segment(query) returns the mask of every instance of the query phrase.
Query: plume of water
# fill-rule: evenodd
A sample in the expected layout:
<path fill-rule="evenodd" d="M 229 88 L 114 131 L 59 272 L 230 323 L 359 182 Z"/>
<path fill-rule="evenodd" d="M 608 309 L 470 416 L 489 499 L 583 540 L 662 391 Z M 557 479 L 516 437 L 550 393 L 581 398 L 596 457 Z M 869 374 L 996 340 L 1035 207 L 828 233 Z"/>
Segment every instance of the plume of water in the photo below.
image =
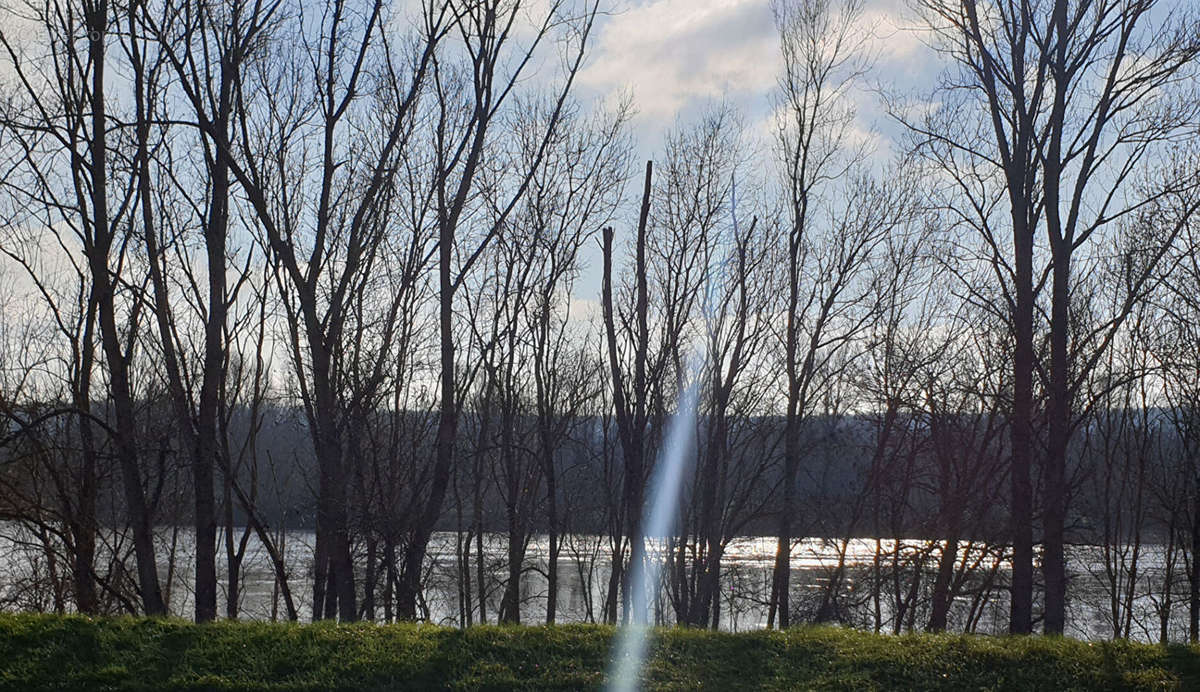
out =
<path fill-rule="evenodd" d="M 694 442 L 696 424 L 698 389 L 698 378 L 692 376 L 679 398 L 677 410 L 670 422 L 654 476 L 652 499 L 645 522 L 644 537 L 659 537 L 668 535 L 672 530 L 685 466 Z M 610 688 L 615 692 L 631 692 L 637 689 L 638 675 L 645 657 L 649 624 L 646 593 L 648 589 L 657 589 L 660 561 L 648 556 L 644 562 L 633 565 L 629 585 L 633 596 L 630 600 L 631 607 L 640 608 L 643 612 L 633 613 L 618 634 L 616 655 L 613 661 Z"/>
<path fill-rule="evenodd" d="M 668 425 L 651 485 L 650 503 L 645 510 L 643 537 L 666 537 L 673 531 L 685 469 L 694 449 L 698 412 L 698 401 L 702 370 L 706 359 L 706 338 L 685 362 L 685 386 L 679 395 L 676 411 Z M 658 588 L 660 561 L 649 555 L 641 564 L 633 564 L 629 584 L 632 596 L 628 601 L 633 612 L 618 632 L 616 653 L 611 665 L 609 689 L 615 692 L 632 692 L 638 689 L 639 674 L 645 659 L 648 644 L 649 624 L 647 591 Z M 705 293 L 702 305 L 702 318 L 707 338 L 711 339 L 714 328 L 713 317 L 717 289 L 731 258 L 726 258 L 718 269 L 718 280 L 714 282 L 711 269 L 706 268 Z M 736 181 L 731 182 L 731 213 L 734 236 L 737 237 L 736 197 Z"/>

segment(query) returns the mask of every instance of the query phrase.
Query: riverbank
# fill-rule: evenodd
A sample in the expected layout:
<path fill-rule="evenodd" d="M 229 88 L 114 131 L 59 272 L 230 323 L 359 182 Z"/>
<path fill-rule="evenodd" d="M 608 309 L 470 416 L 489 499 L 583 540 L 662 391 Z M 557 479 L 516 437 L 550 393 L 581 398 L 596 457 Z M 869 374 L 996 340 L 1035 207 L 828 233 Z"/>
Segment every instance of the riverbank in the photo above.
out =
<path fill-rule="evenodd" d="M 462 630 L 422 625 L 302 625 L 222 622 L 201 626 L 178 620 L 0 615 L 0 690 L 281 690 L 594 689 L 604 685 L 612 627 L 583 625 L 552 627 L 478 627 Z M 833 628 L 801 628 L 785 632 L 717 633 L 677 629 L 657 631 L 651 642 L 651 659 L 643 675 L 649 689 L 868 689 L 989 690 L 1200 689 L 1200 647 L 1167 647 L 1121 642 L 1090 644 L 1069 639 L 911 635 L 891 637 Z"/>

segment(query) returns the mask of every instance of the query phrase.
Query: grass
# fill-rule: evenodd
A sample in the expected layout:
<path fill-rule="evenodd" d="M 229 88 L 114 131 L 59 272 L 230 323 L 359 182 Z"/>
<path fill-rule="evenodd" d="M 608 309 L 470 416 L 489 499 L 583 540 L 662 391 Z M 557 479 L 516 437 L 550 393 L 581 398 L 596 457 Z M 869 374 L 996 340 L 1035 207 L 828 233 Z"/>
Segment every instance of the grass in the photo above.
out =
<path fill-rule="evenodd" d="M 509 627 L 484 626 L 461 630 L 424 625 L 307 625 L 219 622 L 200 626 L 179 620 L 0 614 L 0 690 L 430 690 L 595 689 L 605 684 L 611 626 Z M 867 690 L 1145 690 L 1200 689 L 1200 648 L 1166 647 L 1119 642 L 1091 644 L 1063 638 L 1006 638 L 942 635 L 881 636 L 835 628 L 800 628 L 787 631 L 729 634 L 679 629 L 656 631 L 644 677 L 648 690 L 818 689 Z"/>

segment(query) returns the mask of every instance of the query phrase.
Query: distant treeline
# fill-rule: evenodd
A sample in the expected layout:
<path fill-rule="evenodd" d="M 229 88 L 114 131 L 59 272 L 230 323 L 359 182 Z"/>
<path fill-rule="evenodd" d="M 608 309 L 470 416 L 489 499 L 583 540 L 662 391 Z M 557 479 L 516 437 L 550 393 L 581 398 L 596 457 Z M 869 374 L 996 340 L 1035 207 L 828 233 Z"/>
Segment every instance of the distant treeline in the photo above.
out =
<path fill-rule="evenodd" d="M 904 506 L 887 525 L 864 520 L 855 504 L 895 499 L 868 485 L 879 470 L 871 468 L 881 421 L 877 415 L 814 416 L 805 422 L 800 498 L 805 535 L 822 538 L 872 538 L 880 536 L 920 539 L 939 538 L 936 521 L 942 481 L 928 420 L 906 421 L 916 429 L 902 472 L 905 478 L 895 490 Z M 1174 426 L 1179 410 L 1108 411 L 1086 437 L 1112 434 L 1111 429 L 1145 427 L 1143 443 L 1153 450 L 1126 472 L 1110 469 L 1112 449 L 1080 449 L 1073 470 L 1077 478 L 1070 519 L 1076 543 L 1094 545 L 1131 540 L 1136 530 L 1147 543 L 1170 541 L 1167 524 L 1157 520 L 1109 526 L 1113 484 L 1143 483 L 1143 493 L 1169 494 L 1186 469 L 1186 442 Z M 241 464 L 233 486 L 255 489 L 252 507 L 230 495 L 230 511 L 221 513 L 238 529 L 256 521 L 271 529 L 315 529 L 317 468 L 301 410 L 267 405 L 254 412 L 240 407 L 229 416 L 229 430 L 245 453 L 266 460 L 261 467 Z M 610 487 L 613 451 L 605 439 L 606 419 L 581 416 L 553 458 L 561 494 L 570 499 L 571 531 L 593 534 L 604 533 L 615 509 L 605 502 L 619 497 L 619 488 Z M 741 454 L 727 471 L 730 477 L 755 489 L 746 515 L 739 521 L 743 536 L 771 536 L 774 529 L 773 499 L 781 480 L 779 453 L 785 423 L 780 416 L 739 420 Z M 977 476 L 960 480 L 970 498 L 959 511 L 968 512 L 960 538 L 1003 543 L 1006 528 L 997 470 L 1005 452 L 1001 445 L 992 451 L 993 465 L 970 459 Z M 146 430 L 159 430 L 158 465 L 146 471 L 145 484 L 170 490 L 177 498 L 156 510 L 156 523 L 186 525 L 194 521 L 185 457 L 172 446 L 176 439 L 170 416 L 143 423 Z M 0 505 L 0 519 L 22 521 L 40 506 L 13 500 L 38 497 L 37 479 L 46 477 L 46 470 L 28 466 L 38 456 L 13 445 L 4 455 L 0 473 L 5 487 L 14 490 Z M 461 466 L 456 482 L 465 488 L 473 482 L 472 471 L 495 464 L 495 450 L 472 446 L 485 424 L 481 411 L 464 414 L 459 451 L 483 462 Z M 470 522 L 470 529 L 499 534 L 508 528 L 502 497 L 486 481 L 480 490 L 480 514 Z M 115 473 L 104 473 L 97 516 L 103 526 L 119 527 L 127 514 Z M 70 425 L 41 424 L 39 434 L 63 459 L 80 453 Z M 370 497 L 350 490 L 351 522 L 367 531 L 377 520 L 369 516 Z M 535 418 L 515 418 L 515 446 L 532 449 Z M 432 457 L 431 438 L 409 446 L 416 459 Z M 460 530 L 453 512 L 444 512 L 436 528 L 442 531 Z M 544 515 L 532 512 L 527 524 L 532 532 L 548 532 Z M 406 417 L 415 430 L 429 415 L 412 411 L 406 416 L 387 415 L 387 422 Z M 683 488 L 682 507 L 692 507 L 697 478 Z M 699 440 L 711 433 L 711 421 L 703 417 L 695 422 Z M 959 429 L 983 437 L 987 430 L 970 430 L 973 418 L 963 414 Z M 692 450 L 686 466 L 693 476 L 698 466 L 697 450 Z M 138 408 L 153 419 L 156 408 L 147 402 Z M 1145 474 L 1149 479 L 1126 478 L 1124 473 Z M 363 450 L 372 462 L 379 453 Z"/>

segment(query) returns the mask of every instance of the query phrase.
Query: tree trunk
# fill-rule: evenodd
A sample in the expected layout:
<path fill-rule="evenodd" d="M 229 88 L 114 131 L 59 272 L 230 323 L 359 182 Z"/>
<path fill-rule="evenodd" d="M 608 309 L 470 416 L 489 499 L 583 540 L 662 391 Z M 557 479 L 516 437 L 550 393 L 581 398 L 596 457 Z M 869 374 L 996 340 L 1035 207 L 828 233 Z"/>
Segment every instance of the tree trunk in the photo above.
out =
<path fill-rule="evenodd" d="M 412 541 L 406 554 L 403 575 L 405 581 L 399 606 L 399 617 L 413 621 L 416 617 L 416 599 L 420 584 L 421 571 L 428 545 L 453 472 L 454 448 L 458 425 L 458 413 L 455 388 L 456 384 L 455 349 L 453 329 L 453 303 L 455 288 L 452 269 L 455 229 L 453 220 L 442 218 L 439 225 L 439 322 L 440 344 L 440 398 L 439 421 L 436 438 L 434 468 L 428 498 L 418 517 Z"/>
<path fill-rule="evenodd" d="M 241 555 L 236 551 L 233 537 L 234 529 L 233 497 L 232 490 L 232 479 L 227 471 L 223 484 L 224 524 L 224 538 L 227 568 L 226 617 L 232 620 L 238 617 L 239 606 Z"/>
<path fill-rule="evenodd" d="M 556 476 L 552 457 L 547 463 L 546 473 L 547 491 L 548 552 L 547 578 L 548 583 L 546 625 L 555 625 L 557 610 L 558 582 L 558 561 L 560 550 L 559 539 Z"/>
<path fill-rule="evenodd" d="M 1067 496 L 1066 487 L 1066 458 L 1069 444 L 1070 410 L 1068 351 L 1068 312 L 1070 265 L 1069 249 L 1063 248 L 1055 252 L 1052 293 L 1051 369 L 1049 420 L 1049 433 L 1044 473 L 1044 499 L 1043 503 L 1044 545 L 1043 568 L 1045 580 L 1045 615 L 1044 626 L 1046 634 L 1062 634 L 1065 626 L 1066 579 L 1064 532 Z"/>
<path fill-rule="evenodd" d="M 1191 533 L 1191 557 L 1192 567 L 1190 572 L 1189 589 L 1189 642 L 1194 643 L 1200 642 L 1200 478 L 1194 479 Z"/>
<path fill-rule="evenodd" d="M 511 521 L 508 532 L 507 561 L 508 577 L 506 581 L 501 607 L 500 620 L 504 624 L 520 624 L 520 589 L 524 556 L 524 536 L 516 521 Z"/>
<path fill-rule="evenodd" d="M 644 185 L 635 246 L 635 332 L 633 336 L 634 380 L 627 400 L 624 378 L 617 358 L 618 348 L 612 285 L 612 227 L 603 230 L 603 278 L 602 299 L 614 403 L 624 465 L 622 493 L 626 512 L 625 520 L 626 536 L 630 544 L 630 565 L 623 573 L 624 594 L 627 605 L 626 620 L 631 611 L 635 614 L 634 623 L 644 619 L 647 606 L 644 593 L 630 593 L 629 578 L 646 559 L 642 522 L 646 476 L 645 459 L 645 438 L 648 409 L 647 366 L 649 343 L 648 308 L 649 304 L 646 257 L 647 225 L 650 203 L 653 163 L 647 160 L 645 168 Z"/>
<path fill-rule="evenodd" d="M 85 320 L 78 377 L 75 384 L 76 394 L 76 405 L 82 413 L 79 417 L 81 467 L 78 482 L 78 502 L 71 528 L 74 549 L 72 566 L 77 610 L 82 614 L 88 615 L 97 614 L 98 602 L 95 575 L 94 571 L 97 527 L 96 512 L 96 490 L 97 486 L 95 444 L 91 420 L 90 382 L 94 361 L 93 331 L 95 319 L 95 303 L 89 299 Z"/>
<path fill-rule="evenodd" d="M 701 497 L 700 520 L 702 536 L 698 539 L 704 541 L 704 556 L 699 567 L 701 571 L 696 602 L 691 610 L 689 623 L 698 627 L 705 627 L 714 619 L 715 602 L 719 595 L 718 575 L 722 551 L 720 529 L 720 509 L 718 505 L 718 490 L 722 468 L 720 461 L 725 452 L 727 436 L 727 423 L 725 413 L 726 394 L 724 388 L 714 387 L 715 395 L 707 454 L 701 476 Z M 714 367 L 714 372 L 719 372 L 719 364 Z"/>
<path fill-rule="evenodd" d="M 950 587 L 958 554 L 958 538 L 956 532 L 945 539 L 945 546 L 942 551 L 939 561 L 938 570 L 933 589 L 931 611 L 928 630 L 932 632 L 944 632 L 947 626 L 947 619 L 952 600 L 950 592 Z"/>
<path fill-rule="evenodd" d="M 1010 634 L 1029 634 L 1032 630 L 1033 576 L 1032 502 L 1033 491 L 1031 479 L 1033 450 L 1032 410 L 1033 402 L 1032 382 L 1034 361 L 1033 342 L 1033 315 L 1034 307 L 1032 261 L 1032 233 L 1024 224 L 1024 208 L 1013 208 L 1016 295 L 1014 321 L 1015 326 L 1013 397 L 1011 428 L 1011 514 L 1013 553 L 1010 607 Z"/>
<path fill-rule="evenodd" d="M 778 612 L 778 625 L 781 630 L 791 626 L 790 609 L 790 553 L 793 536 L 793 518 L 795 514 L 795 489 L 800 449 L 798 406 L 798 395 L 790 392 L 785 426 L 784 465 L 782 483 L 782 500 L 778 523 L 777 548 L 773 574 L 772 601 L 768 619 L 771 626 L 772 615 Z"/>
<path fill-rule="evenodd" d="M 87 31 L 99 39 L 88 41 L 93 80 L 90 97 L 92 114 L 89 171 L 90 175 L 92 212 L 90 247 L 85 247 L 93 285 L 92 291 L 97 304 L 102 347 L 109 367 L 110 388 L 116 420 L 114 445 L 121 472 L 125 503 L 133 533 L 139 584 L 144 612 L 149 615 L 166 615 L 166 608 L 158 578 L 153 539 L 152 518 L 146 500 L 139 467 L 133 404 L 128 369 L 117 328 L 113 281 L 108 263 L 113 237 L 107 206 L 106 134 L 109 124 L 106 119 L 104 80 L 105 50 L 108 28 L 107 0 L 97 0 L 86 12 Z"/>

